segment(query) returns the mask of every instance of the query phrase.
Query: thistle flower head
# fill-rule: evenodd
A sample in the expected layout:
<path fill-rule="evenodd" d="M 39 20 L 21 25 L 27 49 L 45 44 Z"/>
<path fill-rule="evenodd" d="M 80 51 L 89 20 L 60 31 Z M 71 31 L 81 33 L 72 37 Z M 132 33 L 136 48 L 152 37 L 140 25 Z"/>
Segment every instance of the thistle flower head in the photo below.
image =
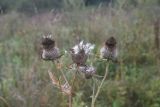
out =
<path fill-rule="evenodd" d="M 43 36 L 42 41 L 42 45 L 44 49 L 50 49 L 54 47 L 55 45 L 55 41 L 56 40 L 52 39 L 52 35 L 46 35 L 48 36 Z"/>
<path fill-rule="evenodd" d="M 77 64 L 78 65 L 84 65 L 86 61 L 89 54 L 91 54 L 91 52 L 94 48 L 95 45 L 94 45 L 90 43 L 83 44 L 85 43 L 82 41 L 80 43 L 74 46 L 71 50 L 71 54 L 73 62 Z"/>
<path fill-rule="evenodd" d="M 96 72 L 96 71 L 95 67 L 91 66 L 79 66 L 78 69 L 80 72 L 84 73 L 86 78 L 88 79 L 92 77 Z"/>
<path fill-rule="evenodd" d="M 114 48 L 115 47 L 117 43 L 115 38 L 113 37 L 111 37 L 106 40 L 105 45 L 109 48 Z"/>
<path fill-rule="evenodd" d="M 93 49 L 94 49 L 95 45 L 90 43 L 83 44 L 85 43 L 82 41 L 78 44 L 76 45 L 72 48 L 74 50 L 74 54 L 77 54 L 83 50 L 85 54 L 88 54 L 86 55 L 90 54 Z"/>
<path fill-rule="evenodd" d="M 117 59 L 118 53 L 116 45 L 117 43 L 115 38 L 113 37 L 111 37 L 107 39 L 104 46 L 100 49 L 100 57 L 104 59 L 110 59 L 114 61 L 118 60 Z"/>
<path fill-rule="evenodd" d="M 42 41 L 41 43 L 43 47 L 42 52 L 42 59 L 47 60 L 52 60 L 52 61 L 57 59 L 61 56 L 59 50 L 60 49 L 55 46 L 55 40 L 51 38 L 53 37 L 50 35 L 46 35 L 48 36 L 43 36 Z"/>

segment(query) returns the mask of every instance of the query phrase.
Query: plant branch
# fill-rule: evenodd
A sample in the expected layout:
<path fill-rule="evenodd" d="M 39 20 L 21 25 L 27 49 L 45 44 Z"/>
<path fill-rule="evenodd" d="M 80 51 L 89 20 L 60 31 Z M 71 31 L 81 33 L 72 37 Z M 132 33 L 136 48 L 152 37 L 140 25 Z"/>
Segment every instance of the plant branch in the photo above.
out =
<path fill-rule="evenodd" d="M 95 83 L 93 78 L 93 87 L 92 98 L 91 107 L 95 106 L 94 105 L 94 101 L 93 103 L 94 100 L 95 90 Z"/>
<path fill-rule="evenodd" d="M 91 107 L 94 107 L 96 100 L 99 94 L 103 84 L 108 74 L 108 69 L 109 63 L 108 65 L 107 63 L 106 68 L 105 74 L 102 80 L 100 85 L 99 86 L 95 95 L 94 97 L 93 95 L 92 103 Z"/>
<path fill-rule="evenodd" d="M 3 103 L 4 101 L 4 104 L 8 107 L 10 107 L 6 100 L 2 97 L 0 95 L 0 99 Z"/>

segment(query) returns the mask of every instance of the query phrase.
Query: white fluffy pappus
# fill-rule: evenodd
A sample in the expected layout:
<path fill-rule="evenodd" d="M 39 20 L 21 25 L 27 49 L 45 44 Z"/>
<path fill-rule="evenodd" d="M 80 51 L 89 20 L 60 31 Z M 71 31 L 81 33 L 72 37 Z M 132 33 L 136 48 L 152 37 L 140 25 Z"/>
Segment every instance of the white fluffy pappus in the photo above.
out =
<path fill-rule="evenodd" d="M 96 70 L 95 67 L 91 66 L 79 66 L 79 68 L 78 68 L 80 72 L 87 74 L 91 74 L 91 75 L 95 74 Z"/>
<path fill-rule="evenodd" d="M 106 59 L 110 59 L 114 60 L 117 59 L 118 55 L 118 51 L 116 47 L 115 49 L 111 51 L 107 48 L 106 47 L 102 47 L 100 50 L 100 57 Z"/>
<path fill-rule="evenodd" d="M 72 49 L 74 50 L 74 54 L 78 54 L 80 51 L 80 50 L 84 49 L 86 55 L 88 55 L 92 53 L 90 52 L 94 49 L 95 45 L 90 43 L 86 43 L 86 45 L 82 40 L 79 44 L 75 45 Z"/>

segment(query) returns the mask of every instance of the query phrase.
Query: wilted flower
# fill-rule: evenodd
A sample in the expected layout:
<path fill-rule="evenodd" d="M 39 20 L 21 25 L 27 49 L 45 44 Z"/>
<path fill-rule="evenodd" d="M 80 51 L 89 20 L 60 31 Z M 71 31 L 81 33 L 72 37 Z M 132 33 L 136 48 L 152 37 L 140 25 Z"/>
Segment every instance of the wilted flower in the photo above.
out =
<path fill-rule="evenodd" d="M 100 50 L 100 57 L 106 59 L 110 59 L 114 61 L 118 60 L 117 59 L 118 54 L 116 45 L 117 43 L 115 38 L 114 37 L 110 37 L 110 38 L 106 40 L 105 44 Z"/>
<path fill-rule="evenodd" d="M 41 43 L 43 47 L 42 52 L 42 59 L 47 60 L 54 60 L 58 59 L 61 55 L 60 56 L 59 47 L 58 49 L 55 45 L 55 43 L 54 39 L 51 38 L 51 35 L 47 35 L 49 36 L 43 36 L 42 41 L 42 43 Z"/>
<path fill-rule="evenodd" d="M 96 69 L 92 66 L 79 66 L 78 69 L 80 72 L 84 73 L 86 78 L 89 79 L 90 78 L 96 73 Z"/>
<path fill-rule="evenodd" d="M 71 87 L 68 83 L 67 81 L 65 84 L 61 85 L 61 89 L 64 94 L 70 95 L 71 93 Z"/>
<path fill-rule="evenodd" d="M 71 87 L 66 80 L 65 83 L 61 85 L 60 82 L 61 81 L 58 81 L 56 77 L 52 72 L 48 71 L 50 77 L 52 81 L 52 84 L 58 88 L 61 89 L 62 93 L 67 94 L 65 95 L 70 95 L 71 93 Z"/>
<path fill-rule="evenodd" d="M 52 81 L 52 84 L 56 86 L 59 86 L 59 81 L 57 80 L 55 75 L 53 74 L 51 73 L 53 72 L 48 71 L 48 73 Z"/>
<path fill-rule="evenodd" d="M 74 63 L 76 63 L 78 65 L 85 65 L 85 63 L 89 55 L 94 48 L 96 46 L 90 43 L 83 44 L 85 43 L 82 41 L 80 43 L 76 45 L 70 50 L 71 52 L 72 59 Z"/>

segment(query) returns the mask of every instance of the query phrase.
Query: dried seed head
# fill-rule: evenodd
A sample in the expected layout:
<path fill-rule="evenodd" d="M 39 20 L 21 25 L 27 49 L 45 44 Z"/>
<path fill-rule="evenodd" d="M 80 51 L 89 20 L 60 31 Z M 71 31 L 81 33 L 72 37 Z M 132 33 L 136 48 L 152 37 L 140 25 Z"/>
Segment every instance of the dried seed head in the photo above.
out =
<path fill-rule="evenodd" d="M 106 47 L 111 48 L 111 49 L 115 47 L 116 47 L 116 45 L 117 43 L 115 38 L 113 37 L 111 37 L 107 39 L 105 43 Z"/>
<path fill-rule="evenodd" d="M 117 43 L 115 38 L 114 37 L 110 37 L 110 38 L 106 40 L 105 45 L 106 46 L 103 46 L 100 50 L 100 57 L 104 59 L 110 59 L 114 61 L 117 60 L 118 53 L 116 45 Z"/>
<path fill-rule="evenodd" d="M 86 79 L 90 79 L 96 72 L 96 69 L 92 66 L 79 66 L 78 69 L 79 71 L 85 74 Z"/>
<path fill-rule="evenodd" d="M 80 43 L 76 45 L 70 50 L 73 62 L 77 64 L 78 65 L 85 65 L 85 61 L 86 62 L 89 55 L 94 48 L 94 45 L 93 45 L 89 43 L 84 44 L 82 40 Z"/>
<path fill-rule="evenodd" d="M 59 50 L 57 47 L 55 47 L 49 50 L 47 50 L 43 49 L 42 54 L 42 58 L 45 60 L 52 60 L 52 61 L 57 59 L 61 57 Z"/>
<path fill-rule="evenodd" d="M 47 60 L 54 60 L 58 59 L 61 55 L 60 56 L 59 47 L 58 49 L 55 45 L 55 43 L 54 39 L 52 39 L 51 35 L 47 35 L 49 36 L 44 36 L 42 40 L 42 47 L 43 45 L 42 54 L 42 59 Z"/>
<path fill-rule="evenodd" d="M 82 49 L 79 53 L 75 54 L 75 53 L 72 49 L 73 53 L 71 53 L 72 59 L 72 61 L 78 65 L 84 65 L 86 61 L 88 56 L 87 56 Z"/>
<path fill-rule="evenodd" d="M 94 73 L 95 75 L 96 69 L 92 66 L 91 66 L 87 68 L 86 71 L 85 75 L 86 79 L 90 79 L 93 75 Z"/>
<path fill-rule="evenodd" d="M 41 43 L 44 49 L 50 49 L 54 47 L 55 45 L 55 40 L 51 38 L 51 35 L 47 35 L 49 36 L 43 36 L 42 41 L 42 43 Z"/>
<path fill-rule="evenodd" d="M 65 84 L 61 85 L 61 89 L 64 94 L 69 95 L 71 94 L 71 86 L 66 82 Z"/>

